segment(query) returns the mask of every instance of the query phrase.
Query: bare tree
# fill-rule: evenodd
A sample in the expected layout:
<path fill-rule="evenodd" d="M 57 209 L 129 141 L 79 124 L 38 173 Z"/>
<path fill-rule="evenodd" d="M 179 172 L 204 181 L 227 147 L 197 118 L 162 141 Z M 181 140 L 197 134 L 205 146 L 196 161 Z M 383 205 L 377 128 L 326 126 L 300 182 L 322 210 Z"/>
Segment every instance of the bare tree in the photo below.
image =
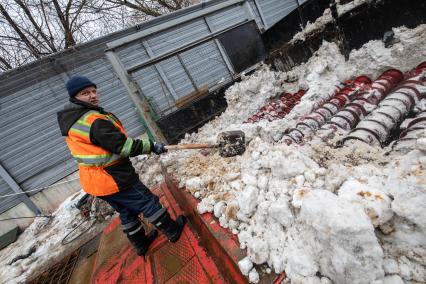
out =
<path fill-rule="evenodd" d="M 188 6 L 194 0 L 162 0 L 156 1 L 142 0 L 38 0 L 0 0 L 0 72 L 21 66 L 32 61 L 83 42 L 102 36 L 117 30 L 122 29 L 153 17 Z"/>
<path fill-rule="evenodd" d="M 105 0 L 112 4 L 118 5 L 122 5 L 126 6 L 135 11 L 142 16 L 146 15 L 156 17 L 165 13 L 175 11 L 188 6 L 196 1 L 191 0 L 160 0 L 156 1 L 144 0 Z"/>

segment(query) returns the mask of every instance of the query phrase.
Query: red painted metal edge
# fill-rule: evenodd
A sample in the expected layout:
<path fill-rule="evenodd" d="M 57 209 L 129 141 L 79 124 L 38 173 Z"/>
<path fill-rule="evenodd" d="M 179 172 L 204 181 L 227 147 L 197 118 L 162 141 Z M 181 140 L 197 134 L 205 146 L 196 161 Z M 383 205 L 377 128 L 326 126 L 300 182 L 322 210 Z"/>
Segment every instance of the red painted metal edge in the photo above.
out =
<path fill-rule="evenodd" d="M 175 182 L 171 177 L 166 175 L 165 178 L 166 183 L 173 196 L 177 201 L 194 227 L 197 232 L 200 236 L 203 245 L 214 260 L 223 276 L 224 276 L 229 283 L 248 283 L 247 278 L 242 275 L 237 265 L 237 259 L 242 257 L 242 251 L 236 255 L 234 249 L 231 256 L 224 247 L 224 243 L 229 242 L 234 242 L 228 232 L 216 224 L 218 230 L 223 229 L 221 244 L 215 237 L 213 233 L 200 214 L 197 212 L 195 203 L 192 196 L 178 188 Z M 214 226 L 215 224 L 210 224 L 210 226 Z"/>
<path fill-rule="evenodd" d="M 197 211 L 197 207 L 198 201 L 183 189 L 178 188 L 176 181 L 170 176 L 165 173 L 165 180 L 168 188 L 181 207 L 199 235 L 203 246 L 212 257 L 223 276 L 231 283 L 248 283 L 248 279 L 242 275 L 238 265 L 238 261 L 245 257 L 246 253 L 240 249 L 237 237 L 228 230 L 221 227 L 212 213 L 207 213 L 200 215 Z M 273 279 L 267 277 L 260 283 L 272 283 L 277 284 L 282 282 L 286 277 L 284 272 Z"/>
<path fill-rule="evenodd" d="M 213 283 L 227 283 L 221 274 L 221 271 L 217 268 L 219 267 L 215 261 L 215 265 L 208 265 L 212 259 L 207 255 L 205 250 L 201 246 L 197 245 L 200 241 L 196 236 L 196 234 L 189 233 L 185 233 L 185 235 L 188 239 L 190 244 L 194 244 L 192 247 L 195 253 L 195 257 L 203 264 L 202 268 L 210 278 Z M 174 196 L 170 190 L 169 186 L 163 182 L 161 185 L 163 192 L 167 199 L 171 200 L 175 200 L 179 203 Z M 173 210 L 176 215 L 184 214 L 186 216 L 180 209 L 183 209 L 180 203 L 179 205 L 180 208 L 175 207 L 178 204 L 174 204 L 175 206 L 171 206 L 169 209 Z M 191 227 L 188 228 L 192 231 L 194 230 Z"/>

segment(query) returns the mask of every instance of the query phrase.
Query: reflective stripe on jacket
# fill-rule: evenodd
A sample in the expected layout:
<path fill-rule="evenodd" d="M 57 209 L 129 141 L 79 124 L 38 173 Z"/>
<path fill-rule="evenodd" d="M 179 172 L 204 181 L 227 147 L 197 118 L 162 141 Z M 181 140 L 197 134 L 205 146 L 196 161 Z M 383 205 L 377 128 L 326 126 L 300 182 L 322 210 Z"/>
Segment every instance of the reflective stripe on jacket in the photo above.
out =
<path fill-rule="evenodd" d="M 123 189 L 118 179 L 126 179 L 126 172 L 116 172 L 120 165 L 116 166 L 116 164 L 125 163 L 130 164 L 128 157 L 132 154 L 138 154 L 149 153 L 151 149 L 149 141 L 142 141 L 138 139 L 133 139 L 128 137 L 121 123 L 115 116 L 110 113 L 104 113 L 94 110 L 89 110 L 78 119 L 69 129 L 66 141 L 72 155 L 78 164 L 79 168 L 81 185 L 84 191 L 95 196 L 103 196 L 115 193 Z M 91 135 L 91 129 L 96 120 L 99 125 L 99 119 L 108 121 L 114 125 L 115 129 L 122 133 L 126 137 L 119 152 L 113 153 L 105 148 L 95 144 Z M 113 136 L 109 137 L 104 135 L 101 139 L 105 140 L 114 138 Z M 135 151 L 135 145 L 142 149 Z M 108 169 L 114 167 L 114 174 Z M 128 172 L 130 166 L 126 165 Z M 133 167 L 130 171 L 134 173 Z"/>

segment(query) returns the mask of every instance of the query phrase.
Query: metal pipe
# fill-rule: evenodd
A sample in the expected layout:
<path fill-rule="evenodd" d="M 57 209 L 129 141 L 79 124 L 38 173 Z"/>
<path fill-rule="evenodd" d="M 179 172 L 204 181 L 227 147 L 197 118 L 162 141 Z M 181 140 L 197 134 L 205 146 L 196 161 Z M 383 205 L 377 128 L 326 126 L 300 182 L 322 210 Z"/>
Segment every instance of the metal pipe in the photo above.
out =
<path fill-rule="evenodd" d="M 283 140 L 288 144 L 292 141 L 296 143 L 301 143 L 304 137 L 307 137 L 316 131 L 328 121 L 341 109 L 350 102 L 352 98 L 369 87 L 372 81 L 366 76 L 360 76 L 352 80 L 347 81 L 343 87 L 336 90 L 335 95 L 310 114 L 300 119 L 295 128 L 289 129 L 283 137 Z"/>
<path fill-rule="evenodd" d="M 341 129 L 348 131 L 353 128 L 369 114 L 377 105 L 392 89 L 396 87 L 399 82 L 403 80 L 403 74 L 399 70 L 393 69 L 389 69 L 380 75 L 371 85 L 369 89 L 356 95 L 354 99 L 341 110 L 331 118 L 329 122 L 327 122 L 321 130 L 323 130 L 327 133 L 331 130 L 337 130 L 336 126 Z M 369 136 L 369 140 L 374 139 Z"/>
<path fill-rule="evenodd" d="M 426 84 L 422 81 L 424 78 L 423 74 L 418 76 L 404 81 L 399 87 L 395 89 L 379 103 L 379 107 L 374 110 L 349 133 L 342 141 L 344 143 L 350 140 L 354 139 L 363 141 L 369 144 L 380 144 L 382 147 L 389 137 L 393 129 L 396 129 L 404 116 L 405 118 L 413 109 L 416 104 L 422 99 L 422 95 L 426 95 L 426 91 L 422 93 L 422 87 L 426 86 Z"/>
<path fill-rule="evenodd" d="M 288 93 L 281 93 L 280 98 L 268 104 L 261 107 L 258 112 L 257 112 L 251 116 L 246 120 L 242 123 L 253 123 L 257 122 L 261 120 L 266 120 L 271 121 L 284 118 L 294 107 L 294 106 L 300 102 L 301 98 L 305 93 L 305 90 L 301 90 L 296 93 L 292 94 Z"/>

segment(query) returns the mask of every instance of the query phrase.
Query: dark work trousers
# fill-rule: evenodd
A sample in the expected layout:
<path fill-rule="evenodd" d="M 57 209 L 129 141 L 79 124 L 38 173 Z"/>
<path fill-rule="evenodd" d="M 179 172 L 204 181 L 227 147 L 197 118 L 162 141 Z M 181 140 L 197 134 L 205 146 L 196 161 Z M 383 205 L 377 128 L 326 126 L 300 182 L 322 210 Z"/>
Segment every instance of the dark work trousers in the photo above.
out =
<path fill-rule="evenodd" d="M 166 210 L 161 204 L 158 197 L 152 193 L 141 181 L 135 184 L 129 189 L 117 192 L 111 195 L 103 196 L 98 196 L 107 202 L 118 212 L 124 231 L 129 228 L 131 228 L 140 223 L 138 216 L 141 212 L 143 214 L 145 219 L 151 223 L 163 215 Z"/>

